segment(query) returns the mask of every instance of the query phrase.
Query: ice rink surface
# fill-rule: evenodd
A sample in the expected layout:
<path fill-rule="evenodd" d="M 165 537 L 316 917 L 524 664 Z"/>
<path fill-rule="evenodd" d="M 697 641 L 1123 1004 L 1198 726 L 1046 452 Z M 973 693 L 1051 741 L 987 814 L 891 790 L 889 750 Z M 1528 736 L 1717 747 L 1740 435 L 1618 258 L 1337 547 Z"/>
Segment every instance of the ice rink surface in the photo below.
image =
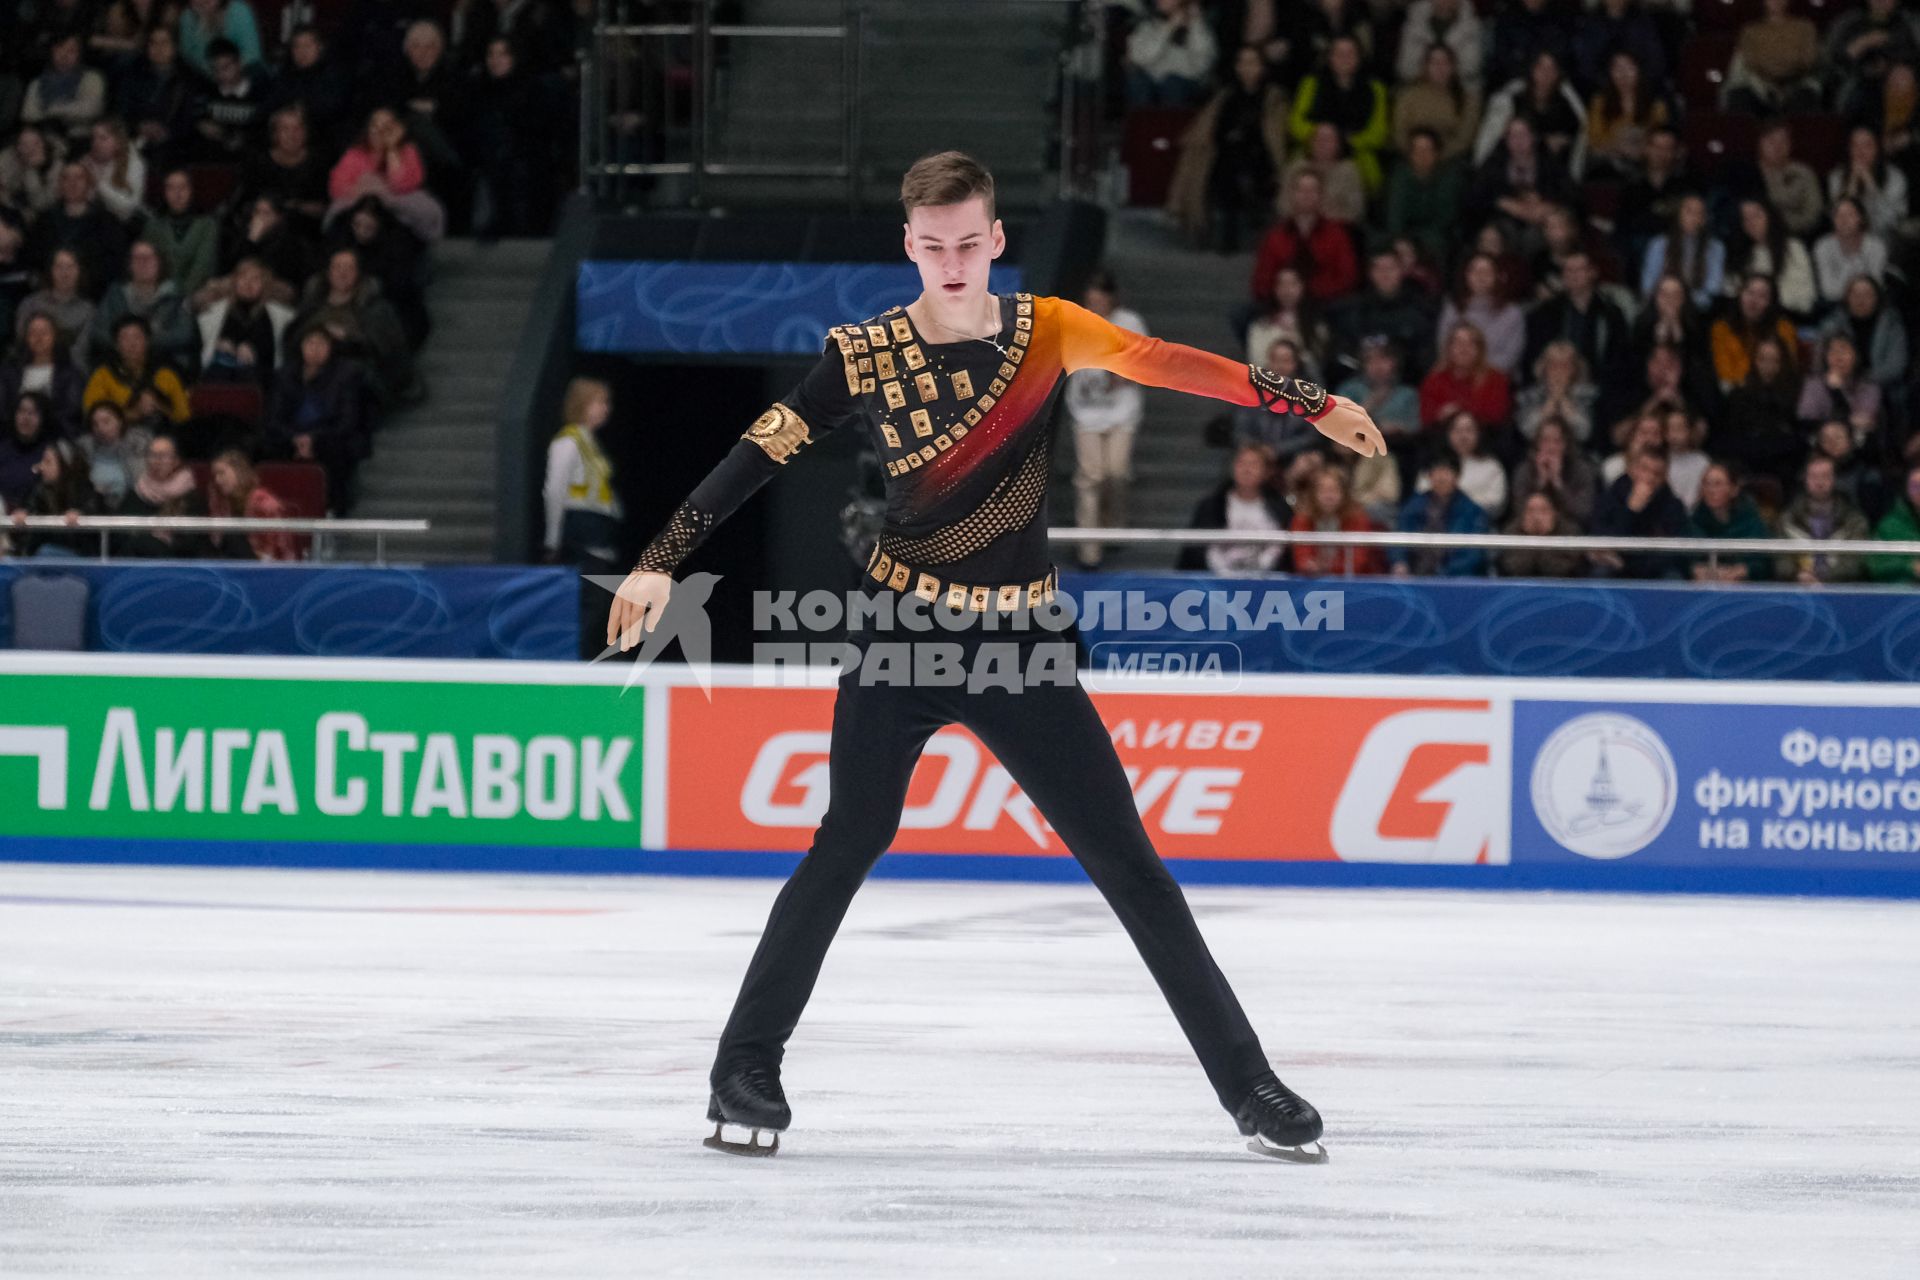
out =
<path fill-rule="evenodd" d="M 777 1159 L 745 1160 L 701 1149 L 709 1054 L 776 886 L 775 882 L 0 866 L 0 1276 L 740 1276 L 1920 1276 L 1920 903 L 1253 889 L 1191 890 L 1203 926 L 1282 1074 L 1327 1115 L 1330 1165 L 1298 1167 L 1248 1154 L 1119 928 L 1089 886 L 873 881 L 857 900 L 786 1062 L 795 1125 Z"/>

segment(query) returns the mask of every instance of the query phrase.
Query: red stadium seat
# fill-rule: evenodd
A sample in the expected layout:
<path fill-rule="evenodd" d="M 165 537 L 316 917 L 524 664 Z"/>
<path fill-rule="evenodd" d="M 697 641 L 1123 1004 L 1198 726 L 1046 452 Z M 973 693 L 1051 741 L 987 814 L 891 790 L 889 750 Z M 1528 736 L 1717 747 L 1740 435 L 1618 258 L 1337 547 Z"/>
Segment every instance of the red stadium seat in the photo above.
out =
<path fill-rule="evenodd" d="M 1790 118 L 1789 124 L 1795 158 L 1807 164 L 1824 180 L 1828 170 L 1840 164 L 1846 156 L 1849 125 L 1843 118 L 1833 115 L 1809 115 Z"/>
<path fill-rule="evenodd" d="M 1688 38 L 1682 48 L 1678 62 L 1677 85 L 1681 98 L 1690 112 L 1713 112 L 1720 110 L 1720 93 L 1733 58 L 1736 37 L 1734 33 L 1721 31 L 1703 31 Z"/>
<path fill-rule="evenodd" d="M 280 501 L 287 516 L 293 518 L 318 519 L 326 515 L 326 481 L 324 469 L 314 462 L 266 462 L 258 465 L 256 471 L 260 483 Z M 312 535 L 295 535 L 294 544 L 297 558 L 304 559 L 310 558 Z"/>
<path fill-rule="evenodd" d="M 224 418 L 237 422 L 249 430 L 258 429 L 264 417 L 264 395 L 258 387 L 249 383 L 204 382 L 195 385 L 189 392 L 189 408 L 191 416 L 196 419 Z"/>
<path fill-rule="evenodd" d="M 1179 139 L 1196 113 L 1189 108 L 1135 108 L 1129 112 L 1125 123 L 1122 149 L 1129 176 L 1128 204 L 1135 206 L 1157 206 L 1165 202 L 1179 154 Z"/>
<path fill-rule="evenodd" d="M 1688 116 L 1683 133 L 1693 171 L 1702 177 L 1711 177 L 1720 171 L 1730 157 L 1752 156 L 1760 127 L 1757 118 L 1745 115 L 1698 112 Z"/>
<path fill-rule="evenodd" d="M 188 171 L 194 194 L 194 211 L 200 213 L 212 213 L 221 209 L 234 195 L 239 185 L 241 171 L 239 165 L 224 163 L 199 163 L 188 166 Z"/>

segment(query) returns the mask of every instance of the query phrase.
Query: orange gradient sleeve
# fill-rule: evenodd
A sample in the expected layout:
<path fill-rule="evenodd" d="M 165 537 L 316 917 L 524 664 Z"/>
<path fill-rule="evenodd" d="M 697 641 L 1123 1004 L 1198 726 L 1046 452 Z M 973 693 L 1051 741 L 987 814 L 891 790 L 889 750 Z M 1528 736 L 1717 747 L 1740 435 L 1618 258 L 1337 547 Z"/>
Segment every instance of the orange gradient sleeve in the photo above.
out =
<path fill-rule="evenodd" d="M 1064 372 L 1096 367 L 1141 384 L 1203 395 L 1241 405 L 1297 413 L 1314 421 L 1324 415 L 1333 398 L 1316 384 L 1279 375 L 1193 347 L 1132 332 L 1068 300 L 1048 297 L 1036 299 L 1037 323 L 1051 326 L 1058 335 Z"/>

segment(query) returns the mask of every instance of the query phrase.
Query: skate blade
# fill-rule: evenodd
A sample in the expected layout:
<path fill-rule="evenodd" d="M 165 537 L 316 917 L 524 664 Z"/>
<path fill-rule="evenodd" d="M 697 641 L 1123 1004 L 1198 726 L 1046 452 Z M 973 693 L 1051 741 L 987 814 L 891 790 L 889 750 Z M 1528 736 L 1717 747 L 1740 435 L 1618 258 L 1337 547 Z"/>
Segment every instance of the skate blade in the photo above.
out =
<path fill-rule="evenodd" d="M 1311 1164 L 1326 1164 L 1330 1162 L 1330 1157 L 1323 1145 L 1316 1140 L 1311 1150 L 1305 1147 L 1283 1147 L 1270 1144 L 1261 1139 L 1257 1138 L 1247 1144 L 1250 1152 L 1294 1163 Z"/>
<path fill-rule="evenodd" d="M 723 1135 L 721 1125 L 717 1124 L 714 1133 L 703 1140 L 702 1146 L 729 1154 L 752 1157 L 772 1157 L 779 1149 L 779 1134 L 774 1132 L 770 1143 L 759 1143 L 760 1130 L 754 1129 L 746 1141 L 727 1140 Z"/>

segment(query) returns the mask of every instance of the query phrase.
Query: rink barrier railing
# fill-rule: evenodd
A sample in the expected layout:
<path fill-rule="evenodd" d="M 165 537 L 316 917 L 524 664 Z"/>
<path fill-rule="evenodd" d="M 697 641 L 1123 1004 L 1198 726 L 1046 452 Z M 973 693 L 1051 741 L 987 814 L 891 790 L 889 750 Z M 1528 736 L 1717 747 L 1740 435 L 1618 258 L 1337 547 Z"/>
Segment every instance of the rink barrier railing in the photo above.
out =
<path fill-rule="evenodd" d="M 12 528 L 59 533 L 90 532 L 99 533 L 99 561 L 111 560 L 110 540 L 114 533 L 157 532 L 244 533 L 287 532 L 314 535 L 316 555 L 327 549 L 335 536 L 365 536 L 374 539 L 373 565 L 386 565 L 386 540 L 388 536 L 426 533 L 432 526 L 427 519 L 324 519 L 281 517 L 79 516 L 71 521 L 62 516 L 28 516 L 22 525 L 9 520 L 0 524 L 0 537 Z"/>
<path fill-rule="evenodd" d="M 1822 540 L 1779 538 L 1632 537 L 1589 535 L 1540 536 L 1496 533 L 1476 534 L 1357 531 L 1231 530 L 1178 528 L 1053 527 L 1048 531 L 1051 541 L 1072 543 L 1321 546 L 1338 548 L 1532 550 L 1579 552 L 1669 553 L 1702 557 L 1715 569 L 1721 556 L 1840 556 L 1899 555 L 1920 557 L 1920 541 L 1870 540 Z M 1353 560 L 1347 556 L 1345 568 L 1350 576 Z"/>

